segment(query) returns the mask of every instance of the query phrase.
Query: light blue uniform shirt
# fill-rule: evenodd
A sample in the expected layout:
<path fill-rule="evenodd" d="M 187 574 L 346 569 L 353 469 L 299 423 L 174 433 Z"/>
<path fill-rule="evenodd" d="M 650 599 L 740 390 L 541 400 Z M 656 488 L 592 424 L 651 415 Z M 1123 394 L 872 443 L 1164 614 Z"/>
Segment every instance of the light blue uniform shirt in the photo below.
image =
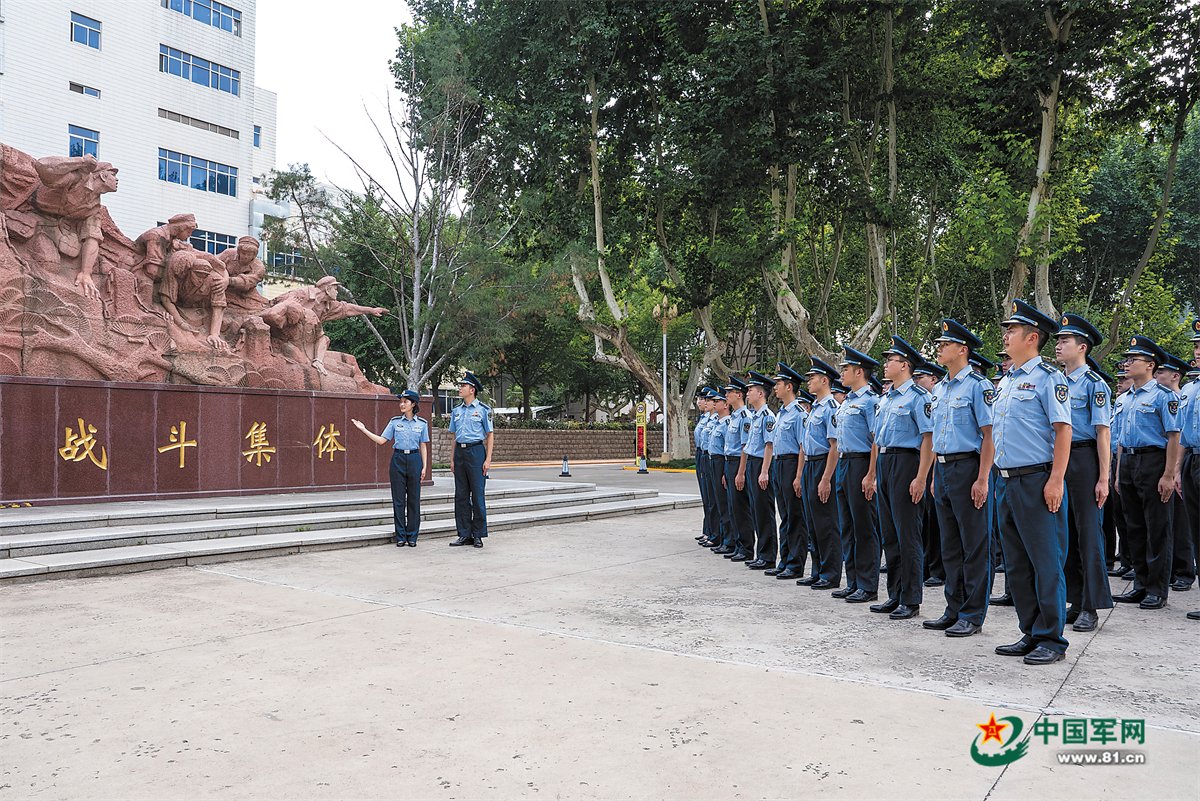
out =
<path fill-rule="evenodd" d="M 1054 437 L 1053 424 L 1072 422 L 1068 405 L 1069 389 L 1064 375 L 1035 356 L 1019 367 L 1015 366 L 1001 381 L 993 408 L 993 437 L 996 448 L 995 464 L 998 468 L 1007 469 L 1053 462 Z"/>
<path fill-rule="evenodd" d="M 395 450 L 418 450 L 421 443 L 429 442 L 427 424 L 424 419 L 415 416 L 410 420 L 403 416 L 392 417 L 381 435 L 385 439 L 391 439 Z"/>
<path fill-rule="evenodd" d="M 751 430 L 745 446 L 745 452 L 750 457 L 763 458 L 765 454 L 765 446 L 772 434 L 775 424 L 776 416 L 765 402 L 761 409 L 751 412 Z"/>
<path fill-rule="evenodd" d="M 1181 431 L 1179 412 L 1180 401 L 1177 394 L 1151 379 L 1140 388 L 1134 386 L 1129 390 L 1125 405 L 1120 444 L 1123 448 L 1166 447 L 1168 433 Z"/>
<path fill-rule="evenodd" d="M 804 415 L 797 400 L 781 408 L 776 418 L 774 431 L 772 433 L 773 457 L 784 455 L 795 455 L 799 453 L 800 445 L 800 439 L 803 434 L 803 423 Z"/>
<path fill-rule="evenodd" d="M 727 419 L 727 430 L 724 442 L 724 453 L 726 457 L 739 457 L 750 435 L 751 423 L 749 409 L 744 406 L 731 413 Z"/>
<path fill-rule="evenodd" d="M 835 424 L 839 454 L 852 453 L 866 453 L 871 450 L 872 438 L 878 404 L 878 398 L 869 386 L 864 386 L 849 393 L 837 409 Z"/>
<path fill-rule="evenodd" d="M 702 440 L 705 426 L 707 425 L 709 413 L 705 412 L 698 417 L 694 430 L 694 445 L 696 449 L 703 449 Z"/>
<path fill-rule="evenodd" d="M 1097 427 L 1111 427 L 1110 397 L 1111 391 L 1106 382 L 1085 364 L 1077 368 L 1066 376 L 1069 389 L 1069 402 L 1071 411 L 1072 441 L 1094 441 L 1097 437 Z"/>
<path fill-rule="evenodd" d="M 817 401 L 812 405 L 804 431 L 803 446 L 806 457 L 817 457 L 828 454 L 830 447 L 829 439 L 835 439 L 837 434 L 836 423 L 837 403 L 831 394 Z"/>
<path fill-rule="evenodd" d="M 707 435 L 707 449 L 710 455 L 720 456 L 724 457 L 724 444 L 726 433 L 728 429 L 727 423 L 729 415 L 722 417 L 717 415 L 711 423 Z"/>
<path fill-rule="evenodd" d="M 490 407 L 476 399 L 469 404 L 460 404 L 451 411 L 449 430 L 454 435 L 457 443 L 469 443 L 482 442 L 493 429 Z"/>
<path fill-rule="evenodd" d="M 1180 394 L 1181 445 L 1190 449 L 1200 447 L 1200 380 L 1194 380 L 1182 387 Z"/>
<path fill-rule="evenodd" d="M 894 387 L 881 399 L 876 418 L 875 443 L 882 447 L 919 449 L 922 443 L 923 435 L 932 431 L 932 396 L 910 378 L 899 387 Z"/>
<path fill-rule="evenodd" d="M 1129 391 L 1128 390 L 1115 397 L 1114 404 L 1111 415 L 1111 428 L 1110 443 L 1113 454 L 1116 454 L 1120 440 L 1120 434 L 1124 418 L 1124 411 L 1128 403 L 1129 395 Z"/>
<path fill-rule="evenodd" d="M 992 406 L 996 394 L 989 380 L 977 373 L 968 365 L 953 376 L 947 376 L 937 384 L 934 391 L 932 412 L 933 434 L 933 451 L 939 455 L 981 451 L 983 437 L 982 428 L 992 425 Z"/>

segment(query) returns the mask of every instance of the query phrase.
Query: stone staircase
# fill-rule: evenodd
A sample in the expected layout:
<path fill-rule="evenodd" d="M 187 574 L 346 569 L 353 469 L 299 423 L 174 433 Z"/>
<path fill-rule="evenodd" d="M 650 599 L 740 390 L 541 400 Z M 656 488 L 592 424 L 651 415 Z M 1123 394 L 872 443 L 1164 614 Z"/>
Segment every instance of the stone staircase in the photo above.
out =
<path fill-rule="evenodd" d="M 387 490 L 354 491 L 208 498 L 186 500 L 105 503 L 0 509 L 0 584 L 44 579 L 100 575 L 297 553 L 301 551 L 388 544 L 393 530 L 390 495 Z M 699 506 L 698 496 L 658 494 L 655 490 L 599 487 L 594 484 L 522 481 L 492 479 L 486 488 L 489 532 Z M 422 491 L 422 540 L 454 537 L 453 482 L 442 478 Z"/>

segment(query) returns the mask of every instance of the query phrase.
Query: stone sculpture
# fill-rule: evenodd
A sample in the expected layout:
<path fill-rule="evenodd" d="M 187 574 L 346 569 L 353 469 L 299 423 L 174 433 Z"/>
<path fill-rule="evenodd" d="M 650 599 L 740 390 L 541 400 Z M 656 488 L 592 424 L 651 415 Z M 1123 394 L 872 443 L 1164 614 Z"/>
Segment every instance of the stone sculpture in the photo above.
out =
<path fill-rule="evenodd" d="M 329 351 L 321 323 L 360 314 L 381 315 L 385 310 L 339 302 L 334 278 L 284 296 L 273 306 L 255 290 L 265 274 L 256 239 L 244 236 L 235 247 L 214 255 L 197 249 L 187 240 L 198 226 L 193 214 L 181 214 L 131 240 L 118 229 L 101 202 L 102 195 L 117 190 L 117 168 L 92 156 L 35 158 L 0 142 L 0 374 L 91 379 L 376 393 L 387 391 L 365 379 L 352 356 Z"/>

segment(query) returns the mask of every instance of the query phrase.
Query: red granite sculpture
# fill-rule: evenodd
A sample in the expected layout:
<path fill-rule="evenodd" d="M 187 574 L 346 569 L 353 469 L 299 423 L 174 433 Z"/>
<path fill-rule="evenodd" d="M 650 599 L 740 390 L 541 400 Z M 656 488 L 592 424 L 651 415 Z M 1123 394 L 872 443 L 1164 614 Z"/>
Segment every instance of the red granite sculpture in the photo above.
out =
<path fill-rule="evenodd" d="M 215 255 L 199 251 L 187 241 L 197 225 L 193 215 L 181 214 L 131 240 L 118 229 L 101 201 L 103 194 L 117 190 L 117 168 L 92 156 L 35 158 L 0 142 L 0 374 L 101 380 L 316 390 L 345 393 L 381 393 L 387 390 L 366 380 L 352 356 L 330 351 L 320 323 L 360 314 L 381 315 L 385 310 L 336 301 L 337 283 L 331 277 L 315 287 L 291 291 L 272 304 L 255 291 L 266 270 L 257 256 L 258 241 L 244 236 L 235 247 Z"/>

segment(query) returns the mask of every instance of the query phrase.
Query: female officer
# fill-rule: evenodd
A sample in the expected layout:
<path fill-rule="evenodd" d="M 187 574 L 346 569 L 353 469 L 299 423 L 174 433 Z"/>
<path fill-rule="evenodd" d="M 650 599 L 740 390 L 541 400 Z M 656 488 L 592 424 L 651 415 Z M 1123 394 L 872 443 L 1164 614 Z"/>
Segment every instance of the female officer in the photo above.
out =
<path fill-rule="evenodd" d="M 392 442 L 394 449 L 389 471 L 393 504 L 397 547 L 416 546 L 420 523 L 420 488 L 428 453 L 429 434 L 426 421 L 416 416 L 419 406 L 419 394 L 410 388 L 399 394 L 401 415 L 391 419 L 380 436 L 372 433 L 358 419 L 351 419 L 351 423 L 380 446 Z"/>

